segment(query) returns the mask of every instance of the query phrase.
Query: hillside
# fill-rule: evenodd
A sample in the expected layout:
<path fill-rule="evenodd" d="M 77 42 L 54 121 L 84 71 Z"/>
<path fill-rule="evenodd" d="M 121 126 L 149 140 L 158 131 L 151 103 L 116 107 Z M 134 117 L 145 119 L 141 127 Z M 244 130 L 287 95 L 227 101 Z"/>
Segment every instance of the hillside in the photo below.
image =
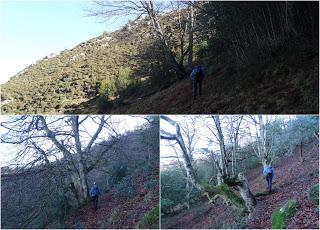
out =
<path fill-rule="evenodd" d="M 81 159 L 74 153 L 68 157 L 59 157 L 59 151 L 45 151 L 39 152 L 42 141 L 38 137 L 37 149 L 32 151 L 33 156 L 41 154 L 34 162 L 21 164 L 19 159 L 15 158 L 14 165 L 9 164 L 7 167 L 1 168 L 1 228 L 7 229 L 26 228 L 38 229 L 49 228 L 83 228 L 80 226 L 86 226 L 90 228 L 133 228 L 138 225 L 146 228 L 158 226 L 159 180 L 159 150 L 158 141 L 159 125 L 157 117 L 150 116 L 148 122 L 136 126 L 135 130 L 127 131 L 113 138 L 106 139 L 106 137 L 91 142 L 92 146 L 82 160 L 86 162 L 86 167 L 91 163 L 95 162 L 92 168 L 86 168 L 85 184 L 85 191 L 81 192 L 78 176 L 79 168 L 73 169 L 77 172 L 72 172 L 71 161 L 75 159 Z M 92 203 L 89 192 L 95 182 L 101 193 L 98 212 L 91 211 Z M 82 148 L 86 149 L 83 130 L 94 130 L 97 126 L 91 122 L 87 123 L 90 118 L 88 116 L 82 120 L 79 131 L 82 135 L 80 141 Z M 63 119 L 68 122 L 71 116 L 50 116 L 50 127 L 66 130 L 70 127 L 56 123 Z M 42 162 L 43 156 L 47 152 L 55 154 L 51 162 L 46 155 L 46 161 Z M 123 117 L 115 123 L 120 124 L 124 119 Z M 20 124 L 14 127 L 18 129 L 24 126 Z M 100 128 L 106 133 L 106 126 Z M 20 139 L 22 131 L 16 134 Z M 30 157 L 29 153 L 23 153 L 26 157 Z M 69 137 L 73 138 L 76 134 L 72 133 Z M 75 146 L 70 143 L 70 149 Z M 82 194 L 87 197 L 81 199 Z M 79 165 L 73 161 L 74 166 Z M 35 117 L 29 117 L 30 121 Z M 29 131 L 33 134 L 35 130 Z M 20 162 L 21 166 L 17 167 Z M 117 127 L 113 128 L 122 129 Z"/>
<path fill-rule="evenodd" d="M 69 113 L 71 107 L 76 107 L 80 104 L 98 96 L 99 92 L 99 88 L 103 81 L 107 82 L 115 79 L 120 75 L 118 84 L 125 86 L 129 81 L 129 72 L 133 72 L 137 71 L 137 63 L 139 59 L 137 56 L 140 47 L 144 41 L 150 37 L 149 27 L 146 20 L 138 19 L 137 21 L 131 22 L 121 30 L 110 33 L 105 33 L 98 37 L 86 41 L 71 49 L 62 51 L 60 53 L 47 56 L 26 68 L 13 77 L 6 83 L 1 86 L 1 91 L 2 113 L 7 114 L 32 113 Z M 140 80 L 133 80 L 137 84 Z"/>
<path fill-rule="evenodd" d="M 246 113 L 256 114 L 271 113 L 275 114 L 279 113 L 306 114 L 314 114 L 318 113 L 318 94 L 317 90 L 319 83 L 317 57 L 313 56 L 299 64 L 293 59 L 277 63 L 261 66 L 254 69 L 248 68 L 243 69 L 240 73 L 236 73 L 226 66 L 211 73 L 206 76 L 203 83 L 203 96 L 194 101 L 192 98 L 192 88 L 191 81 L 187 79 L 177 82 L 168 88 L 154 94 L 132 98 L 122 105 L 114 109 L 104 110 L 108 113 L 136 113 L 175 114 L 179 113 L 196 114 L 228 113 L 227 114 L 239 113 L 237 114 Z M 281 58 L 286 58 L 283 53 Z M 257 76 L 262 77 L 257 80 Z M 85 112 L 90 112 L 88 108 Z"/>
<path fill-rule="evenodd" d="M 194 23 L 190 18 L 190 7 L 183 6 L 177 10 L 158 14 L 156 19 L 160 28 L 158 32 L 151 15 L 130 21 L 120 30 L 102 35 L 84 42 L 69 50 L 64 50 L 57 54 L 51 54 L 24 69 L 1 86 L 1 113 L 6 114 L 31 114 L 40 113 L 71 114 L 137 113 L 141 114 L 160 113 L 244 113 L 251 114 L 262 113 L 266 114 L 275 113 L 318 114 L 319 108 L 319 57 L 318 4 L 314 2 L 302 3 L 267 2 L 259 4 L 255 3 L 197 2 L 194 9 L 196 16 Z M 192 65 L 202 64 L 206 72 L 203 98 L 192 102 L 192 87 L 188 76 Z M 145 8 L 143 14 L 148 14 Z"/>
<path fill-rule="evenodd" d="M 161 223 L 162 228 L 248 228 L 261 229 L 271 228 L 271 213 L 280 208 L 288 199 L 293 198 L 297 199 L 300 205 L 293 217 L 289 221 L 286 226 L 292 229 L 318 229 L 319 225 L 318 208 L 308 200 L 308 191 L 313 185 L 318 183 L 319 166 L 318 142 L 310 142 L 305 148 L 303 152 L 305 159 L 302 164 L 299 159 L 299 149 L 296 148 L 294 154 L 284 158 L 277 162 L 274 166 L 276 172 L 276 176 L 273 182 L 274 193 L 266 196 L 257 197 L 257 203 L 252 217 L 247 223 L 244 219 L 237 215 L 235 210 L 219 201 L 215 205 L 209 204 L 207 199 L 203 198 L 192 206 L 189 210 L 185 210 L 173 216 L 162 216 Z M 248 178 L 251 191 L 255 194 L 266 191 L 266 183 L 261 173 L 261 164 L 248 172 Z"/>
<path fill-rule="evenodd" d="M 143 176 L 136 176 L 133 183 L 137 185 L 137 195 L 130 197 L 117 197 L 115 189 L 104 194 L 99 199 L 98 210 L 93 210 L 91 203 L 78 210 L 73 214 L 67 218 L 66 223 L 67 227 L 72 229 L 87 228 L 91 229 L 96 228 L 100 229 L 105 228 L 111 229 L 114 228 L 136 228 L 140 225 L 140 228 L 159 228 L 158 217 L 159 210 L 158 205 L 159 201 L 158 190 L 158 186 L 151 186 L 146 189 L 143 184 L 148 184 L 149 180 L 158 181 L 158 176 L 156 172 L 152 177 L 146 178 Z M 156 215 L 153 214 L 149 220 L 147 216 L 153 209 L 156 209 Z"/>

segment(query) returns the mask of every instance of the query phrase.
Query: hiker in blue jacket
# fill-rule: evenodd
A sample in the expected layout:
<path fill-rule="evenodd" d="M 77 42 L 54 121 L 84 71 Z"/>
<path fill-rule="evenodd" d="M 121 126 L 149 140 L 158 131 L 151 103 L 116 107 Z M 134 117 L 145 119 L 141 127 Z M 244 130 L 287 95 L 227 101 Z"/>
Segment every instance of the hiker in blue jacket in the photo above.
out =
<path fill-rule="evenodd" d="M 90 190 L 90 195 L 93 200 L 93 207 L 96 211 L 98 208 L 98 198 L 100 194 L 100 190 L 96 184 L 96 182 L 94 182 L 93 185 Z"/>
<path fill-rule="evenodd" d="M 203 68 L 199 65 L 196 65 L 192 70 L 190 77 L 192 81 L 193 85 L 193 96 L 194 100 L 196 99 L 198 91 L 198 85 L 199 87 L 199 96 L 203 95 L 202 94 L 202 83 L 204 76 L 204 72 Z"/>
<path fill-rule="evenodd" d="M 266 165 L 265 165 L 263 170 L 263 174 L 266 178 L 268 187 L 269 193 L 271 193 L 272 185 L 272 180 L 275 175 L 275 171 L 274 171 L 273 167 Z"/>

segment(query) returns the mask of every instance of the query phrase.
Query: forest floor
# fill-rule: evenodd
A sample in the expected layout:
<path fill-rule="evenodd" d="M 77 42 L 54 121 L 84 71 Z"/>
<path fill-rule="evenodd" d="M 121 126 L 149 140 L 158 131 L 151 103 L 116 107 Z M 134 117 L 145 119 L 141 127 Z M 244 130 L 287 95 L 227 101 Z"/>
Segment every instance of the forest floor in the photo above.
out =
<path fill-rule="evenodd" d="M 77 229 L 83 228 L 88 229 L 129 229 L 136 228 L 139 221 L 143 219 L 144 215 L 159 204 L 159 193 L 157 187 L 147 190 L 142 186 L 144 183 L 144 179 L 140 176 L 140 181 L 135 179 L 135 183 L 139 184 L 139 188 L 136 196 L 129 198 L 121 198 L 115 195 L 115 191 L 113 190 L 105 194 L 102 194 L 99 198 L 98 209 L 94 210 L 92 206 L 92 202 L 79 209 L 67 218 L 66 223 L 68 228 Z"/>
<path fill-rule="evenodd" d="M 195 229 L 208 228 L 236 228 L 271 229 L 271 212 L 278 210 L 285 204 L 288 199 L 297 199 L 300 205 L 292 218 L 286 223 L 286 227 L 292 229 L 319 229 L 319 212 L 317 207 L 308 200 L 308 192 L 311 187 L 319 182 L 319 152 L 315 142 L 312 142 L 304 147 L 303 154 L 304 160 L 301 164 L 299 156 L 299 149 L 296 149 L 293 155 L 278 160 L 274 165 L 276 174 L 273 183 L 273 187 L 274 193 L 266 196 L 257 197 L 257 204 L 255 208 L 251 219 L 249 220 L 239 216 L 231 207 L 225 205 L 221 202 L 214 205 L 208 203 L 207 199 L 202 199 L 193 205 L 189 210 L 185 210 L 173 216 L 165 216 L 161 218 L 161 228 L 191 228 Z M 248 178 L 251 191 L 255 194 L 258 192 L 263 192 L 267 190 L 267 185 L 262 173 L 262 166 L 260 165 L 247 173 Z"/>

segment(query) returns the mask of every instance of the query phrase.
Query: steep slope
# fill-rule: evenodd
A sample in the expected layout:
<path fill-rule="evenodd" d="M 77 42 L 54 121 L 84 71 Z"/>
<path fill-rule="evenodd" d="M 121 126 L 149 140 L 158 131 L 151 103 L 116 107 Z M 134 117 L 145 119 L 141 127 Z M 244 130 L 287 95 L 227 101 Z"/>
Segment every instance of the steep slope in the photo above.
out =
<path fill-rule="evenodd" d="M 201 113 L 244 113 L 251 114 L 264 113 L 317 114 L 319 110 L 319 56 L 317 47 L 318 42 L 306 40 L 293 40 L 290 49 L 285 47 L 274 49 L 271 58 L 264 60 L 253 60 L 244 66 L 233 63 L 226 63 L 215 66 L 215 60 L 207 56 L 201 57 L 201 49 L 206 47 L 204 38 L 195 33 L 195 55 L 208 70 L 203 85 L 203 97 L 193 102 L 191 82 L 187 79 L 178 80 L 171 69 L 164 62 L 164 54 L 158 41 L 153 34 L 150 22 L 145 18 L 138 18 L 118 31 L 107 33 L 80 44 L 72 49 L 63 51 L 58 54 L 50 55 L 25 69 L 1 86 L 1 114 L 17 114 L 52 113 L 58 114 L 69 113 L 85 114 L 126 113 L 148 114 Z M 166 37 L 178 60 L 181 55 L 179 49 L 180 43 L 179 30 L 174 12 L 169 12 L 170 16 L 161 16 L 160 20 Z"/>
<path fill-rule="evenodd" d="M 156 92 L 146 85 L 134 91 L 111 106 L 100 109 L 98 113 L 120 113 L 165 114 L 187 113 L 191 114 L 224 113 L 232 114 L 236 113 L 265 114 L 273 113 L 302 114 L 317 114 L 319 109 L 319 95 L 318 91 L 319 77 L 318 55 L 308 48 L 301 48 L 301 56 L 306 57 L 301 60 L 293 58 L 295 57 L 291 50 L 284 52 L 278 52 L 278 56 L 270 63 L 260 63 L 253 66 L 244 67 L 239 71 L 235 71 L 228 65 L 218 67 L 208 66 L 209 71 L 206 75 L 203 84 L 203 96 L 194 101 L 192 98 L 192 82 L 188 79 L 177 81 L 170 86 L 166 88 Z M 88 103 L 84 103 L 74 110 L 75 113 L 87 113 L 91 111 L 96 111 L 98 101 L 98 97 Z"/>
<path fill-rule="evenodd" d="M 139 98 L 133 98 L 125 104 L 111 110 L 107 110 L 104 112 L 121 113 L 148 113 L 163 114 L 187 113 L 192 114 L 215 113 L 242 114 L 240 113 L 257 114 L 279 113 L 306 114 L 317 114 L 319 109 L 319 95 L 318 91 L 319 81 L 318 71 L 319 73 L 318 57 L 313 55 L 300 62 L 294 59 L 289 52 L 278 57 L 282 60 L 275 59 L 273 63 L 262 63 L 256 66 L 250 66 L 246 67 L 240 72 L 235 72 L 227 65 L 218 69 L 211 74 L 206 76 L 203 85 L 203 96 L 195 101 L 192 98 L 192 85 L 189 79 L 187 79 L 177 82 L 170 87 L 152 95 L 140 95 Z"/>
<path fill-rule="evenodd" d="M 131 72 L 135 72 L 137 68 L 139 59 L 137 55 L 141 46 L 145 46 L 147 40 L 151 35 L 150 28 L 146 19 L 138 18 L 135 22 L 130 22 L 120 30 L 110 33 L 105 33 L 98 37 L 82 43 L 72 49 L 61 51 L 60 53 L 47 56 L 26 68 L 1 86 L 1 99 L 2 105 L 1 110 L 3 114 L 42 113 L 63 113 L 68 112 L 70 107 L 77 107 L 78 104 L 88 101 L 98 95 L 100 86 L 103 81 L 109 81 L 123 75 L 121 81 L 130 80 L 126 70 L 129 68 Z"/>
<path fill-rule="evenodd" d="M 238 216 L 232 208 L 226 206 L 220 202 L 214 205 L 210 204 L 204 199 L 193 205 L 191 209 L 183 211 L 175 216 L 162 217 L 161 228 L 252 228 L 256 229 L 265 228 L 271 228 L 271 213 L 280 208 L 289 199 L 294 198 L 298 200 L 301 206 L 287 224 L 287 228 L 302 229 L 319 229 L 319 219 L 316 206 L 311 203 L 307 198 L 307 193 L 310 187 L 318 183 L 319 169 L 319 150 L 316 142 L 312 142 L 303 150 L 304 162 L 300 164 L 298 148 L 292 156 L 286 157 L 277 162 L 274 166 L 276 171 L 276 175 L 273 182 L 273 187 L 276 193 L 261 197 L 257 197 L 258 202 L 251 220 L 247 222 L 242 218 Z M 266 191 L 266 182 L 261 173 L 261 165 L 247 173 L 252 193 L 262 192 Z"/>
<path fill-rule="evenodd" d="M 97 228 L 101 229 L 104 228 L 133 228 L 137 227 L 137 224 L 144 219 L 146 214 L 158 206 L 159 196 L 158 186 L 154 186 L 146 190 L 143 186 L 147 181 L 142 175 L 135 177 L 134 182 L 138 186 L 138 191 L 136 196 L 129 198 L 122 198 L 117 196 L 115 189 L 112 190 L 107 193 L 100 196 L 98 206 L 98 210 L 93 210 L 91 203 L 78 210 L 67 219 L 66 222 L 68 228 L 90 228 L 88 229 Z M 148 180 L 158 180 L 158 178 L 155 174 L 151 179 L 149 176 Z M 152 223 L 156 225 L 158 223 Z"/>

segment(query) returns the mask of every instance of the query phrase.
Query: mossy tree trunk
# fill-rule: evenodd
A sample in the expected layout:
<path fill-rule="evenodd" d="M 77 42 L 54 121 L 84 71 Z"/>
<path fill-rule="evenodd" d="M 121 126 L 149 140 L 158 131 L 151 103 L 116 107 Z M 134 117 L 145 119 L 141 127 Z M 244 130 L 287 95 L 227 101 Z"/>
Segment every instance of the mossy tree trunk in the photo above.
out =
<path fill-rule="evenodd" d="M 254 196 L 250 190 L 248 181 L 246 177 L 242 174 L 239 174 L 238 177 L 238 179 L 240 183 L 237 187 L 238 187 L 240 194 L 245 203 L 246 206 L 250 214 L 252 213 L 253 209 L 253 208 L 256 204 L 256 200 Z"/>
<path fill-rule="evenodd" d="M 220 125 L 220 121 L 219 116 L 213 116 L 216 125 L 219 133 L 218 135 L 220 139 L 219 144 L 220 144 L 221 156 L 216 162 L 217 170 L 218 171 L 217 176 L 218 186 L 200 183 L 197 179 L 186 148 L 181 134 L 180 127 L 179 123 L 166 116 L 162 115 L 161 118 L 165 120 L 175 127 L 176 131 L 174 134 L 165 132 L 164 130 L 161 130 L 161 139 L 171 140 L 175 140 L 179 145 L 182 151 L 183 155 L 184 165 L 189 181 L 193 185 L 205 195 L 207 196 L 210 202 L 214 202 L 215 198 L 221 197 L 228 204 L 232 204 L 242 211 L 241 212 L 250 215 L 256 202 L 256 201 L 250 190 L 247 178 L 242 174 L 240 174 L 236 177 L 232 177 L 228 174 L 225 150 L 223 135 L 222 130 Z M 231 190 L 231 187 L 237 187 L 239 191 L 242 198 L 239 197 L 236 193 Z"/>

